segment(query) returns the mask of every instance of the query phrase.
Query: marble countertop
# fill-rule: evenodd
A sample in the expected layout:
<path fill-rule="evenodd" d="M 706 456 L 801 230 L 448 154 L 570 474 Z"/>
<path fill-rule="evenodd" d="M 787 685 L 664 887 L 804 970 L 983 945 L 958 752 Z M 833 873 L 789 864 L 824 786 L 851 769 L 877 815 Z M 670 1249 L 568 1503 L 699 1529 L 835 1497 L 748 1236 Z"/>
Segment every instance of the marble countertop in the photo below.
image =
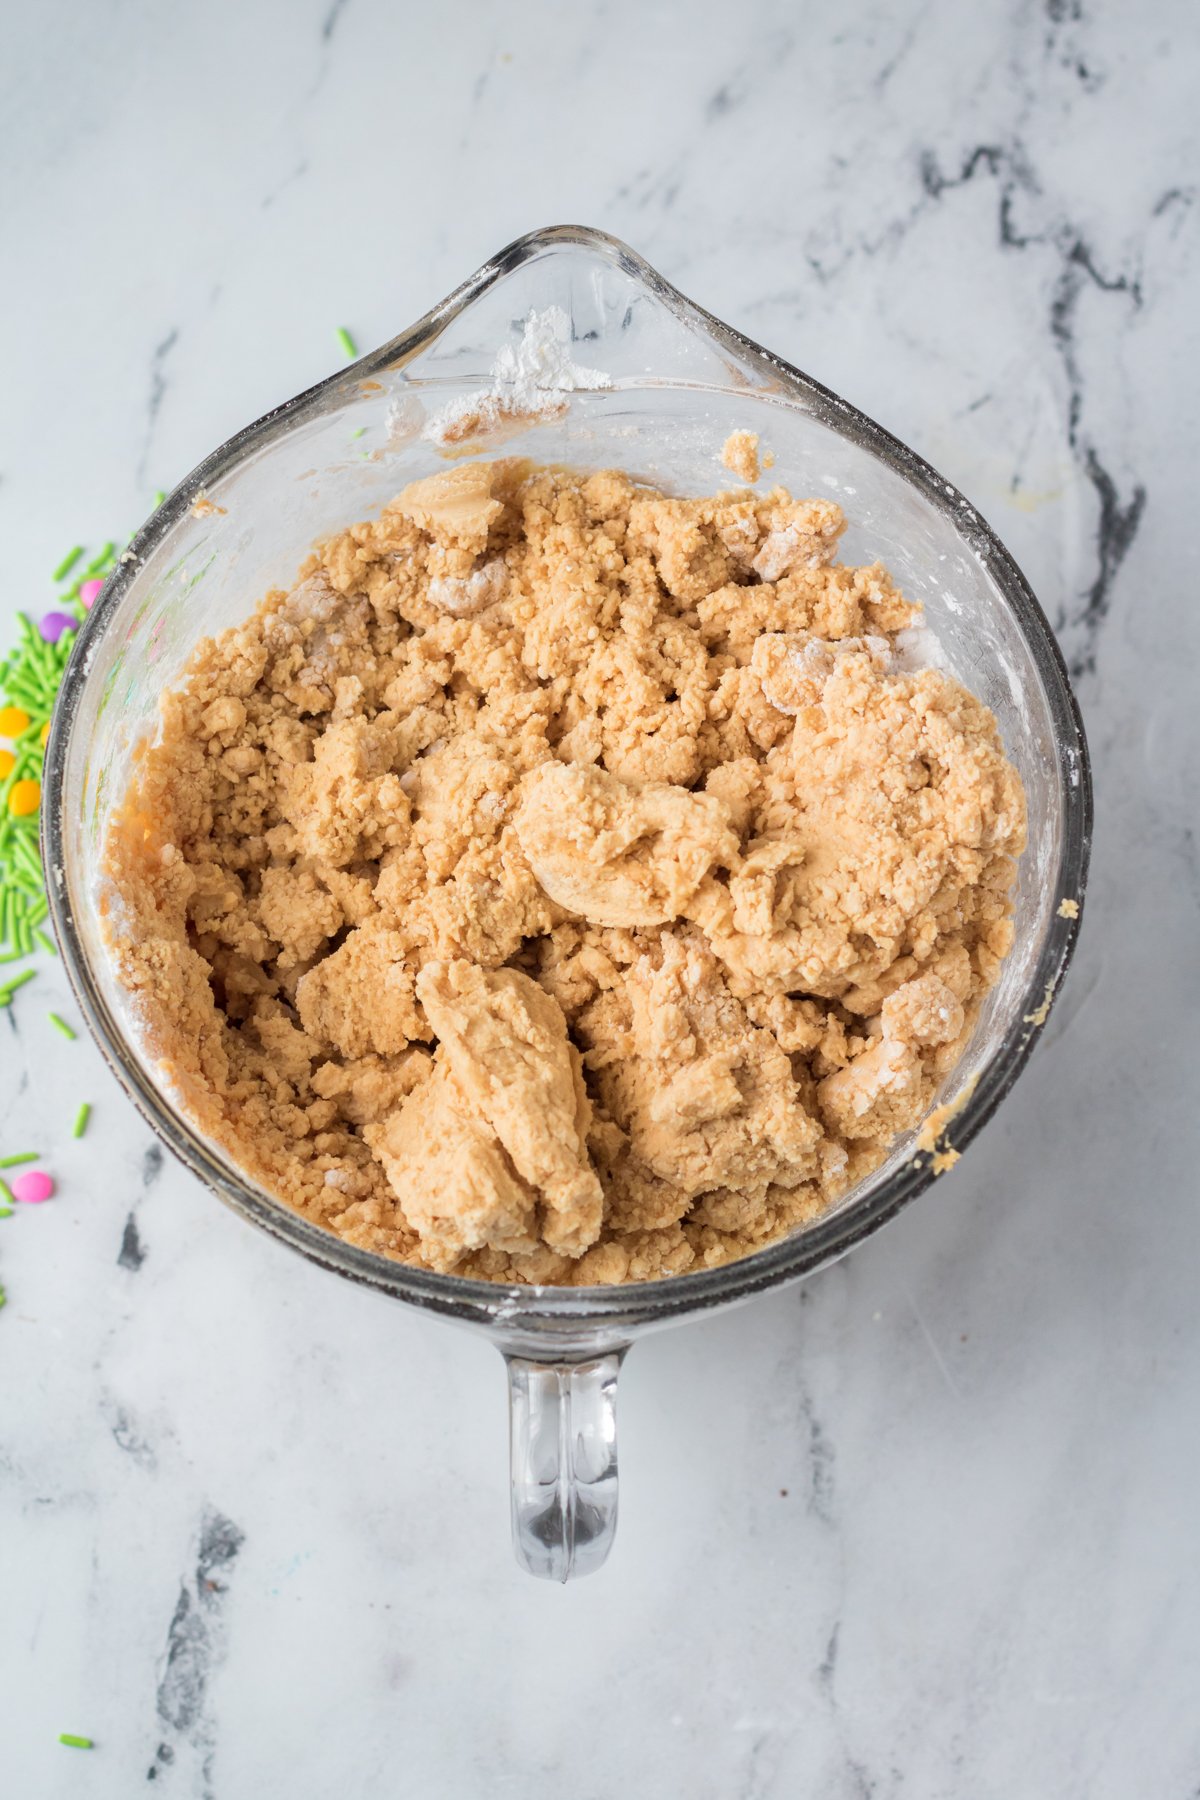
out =
<path fill-rule="evenodd" d="M 202 9 L 53 0 L 10 21 L 0 136 L 7 277 L 0 286 L 2 607 L 39 606 L 62 548 L 128 530 L 211 446 L 330 369 L 338 323 L 369 345 L 397 332 L 501 245 L 532 226 L 577 219 L 622 235 L 696 299 L 844 393 L 922 451 L 993 520 L 1042 596 L 1075 673 L 1096 763 L 1098 827 L 1084 932 L 1067 986 L 1029 1071 L 961 1165 L 853 1257 L 804 1286 L 637 1345 L 622 1380 L 623 1520 L 608 1568 L 563 1591 L 521 1575 L 509 1552 L 502 1365 L 490 1346 L 316 1271 L 238 1222 L 160 1151 L 84 1039 L 64 1045 L 44 1015 L 71 1002 L 53 963 L 0 1025 L 5 1074 L 0 1137 L 53 1145 L 59 1197 L 0 1224 L 1 1782 L 15 1800 L 125 1800 L 146 1788 L 185 1800 L 526 1796 L 877 1800 L 1186 1800 L 1200 1792 L 1200 1575 L 1195 1554 L 1200 1346 L 1195 1011 L 1200 1007 L 1196 563 L 1197 158 L 1195 25 L 1187 0 L 976 0 L 667 6 L 654 0 L 405 9 L 374 0 L 217 0 Z M 67 1136 L 81 1098 L 95 1105 L 86 1140 Z M 58 1746 L 61 1730 L 93 1736 L 90 1754 Z"/>

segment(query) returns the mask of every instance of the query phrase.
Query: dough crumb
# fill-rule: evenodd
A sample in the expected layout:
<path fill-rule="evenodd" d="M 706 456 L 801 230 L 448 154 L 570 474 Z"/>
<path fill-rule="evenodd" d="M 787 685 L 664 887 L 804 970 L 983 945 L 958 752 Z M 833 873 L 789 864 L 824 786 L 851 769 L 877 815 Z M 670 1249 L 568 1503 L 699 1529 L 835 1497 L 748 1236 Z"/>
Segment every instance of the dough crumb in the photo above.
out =
<path fill-rule="evenodd" d="M 615 470 L 583 473 L 503 459 L 461 462 L 406 487 L 378 516 L 332 535 L 242 624 L 198 645 L 180 681 L 163 693 L 160 737 L 141 754 L 107 840 L 106 931 L 147 1052 L 188 1117 L 268 1192 L 348 1243 L 421 1268 L 504 1282 L 607 1286 L 715 1267 L 809 1224 L 876 1167 L 911 1129 L 938 1173 L 958 1159 L 942 1135 L 959 1104 L 928 1110 L 959 1058 L 1012 939 L 1010 892 L 1025 838 L 1025 799 L 988 709 L 942 669 L 916 666 L 896 645 L 919 616 L 881 567 L 837 562 L 845 518 L 833 502 L 772 492 L 672 498 Z M 496 401 L 558 405 L 582 380 L 559 320 L 542 340 L 524 339 L 496 375 Z M 724 460 L 748 483 L 761 472 L 754 434 L 733 433 Z"/>
<path fill-rule="evenodd" d="M 915 1150 L 932 1155 L 936 1153 L 937 1140 L 944 1134 L 951 1121 L 965 1108 L 977 1087 L 979 1076 L 974 1074 L 953 1101 L 938 1106 L 928 1113 L 915 1140 Z"/>
<path fill-rule="evenodd" d="M 1080 915 L 1080 909 L 1078 901 L 1070 898 L 1063 898 L 1057 910 L 1059 917 L 1070 920 L 1078 919 Z"/>
<path fill-rule="evenodd" d="M 721 454 L 721 461 L 725 467 L 742 481 L 752 485 L 759 481 L 763 466 L 760 462 L 758 434 L 745 430 L 736 430 L 725 439 Z M 770 467 L 774 460 L 772 456 L 765 466 Z"/>
<path fill-rule="evenodd" d="M 1039 1028 L 1044 1025 L 1048 1017 L 1053 997 L 1055 985 L 1053 981 L 1046 985 L 1042 1001 L 1034 1011 L 1024 1017 L 1024 1022 Z"/>

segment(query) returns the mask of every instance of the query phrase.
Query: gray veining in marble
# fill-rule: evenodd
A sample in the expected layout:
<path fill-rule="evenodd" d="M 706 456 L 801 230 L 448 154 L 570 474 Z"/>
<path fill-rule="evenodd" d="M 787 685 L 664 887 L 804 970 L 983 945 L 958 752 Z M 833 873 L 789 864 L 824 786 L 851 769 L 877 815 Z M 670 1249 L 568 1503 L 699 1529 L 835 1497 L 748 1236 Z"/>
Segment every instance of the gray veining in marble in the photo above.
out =
<path fill-rule="evenodd" d="M 1030 1071 L 962 1164 L 878 1238 L 808 1286 L 637 1346 L 622 1380 L 623 1521 L 613 1563 L 579 1587 L 552 1590 L 519 1574 L 507 1545 L 502 1367 L 486 1345 L 334 1281 L 248 1231 L 160 1153 L 84 1040 L 64 1046 L 44 1016 L 71 1003 L 52 963 L 1 1024 L 0 1141 L 54 1145 L 59 1197 L 0 1223 L 0 1565 L 0 1783 L 17 1800 L 494 1796 L 724 1800 L 1190 1800 L 1200 1794 L 1198 1062 L 1192 1021 L 1200 1001 L 1197 523 L 1197 29 L 1186 0 L 850 0 L 838 5 L 593 0 L 412 9 L 372 0 L 255 0 L 167 10 L 146 0 L 54 0 L 10 18 L 0 83 L 3 607 L 40 606 L 60 550 L 137 524 L 151 499 L 235 428 L 328 371 L 338 323 L 369 344 L 392 334 L 521 230 L 573 218 L 623 235 L 687 292 L 851 398 L 941 467 L 1000 529 L 1045 601 L 1077 678 L 1097 767 L 1098 828 L 1083 943 Z M 85 1141 L 67 1135 L 79 1098 L 96 1107 Z M 61 1730 L 94 1736 L 92 1753 L 60 1748 Z"/>

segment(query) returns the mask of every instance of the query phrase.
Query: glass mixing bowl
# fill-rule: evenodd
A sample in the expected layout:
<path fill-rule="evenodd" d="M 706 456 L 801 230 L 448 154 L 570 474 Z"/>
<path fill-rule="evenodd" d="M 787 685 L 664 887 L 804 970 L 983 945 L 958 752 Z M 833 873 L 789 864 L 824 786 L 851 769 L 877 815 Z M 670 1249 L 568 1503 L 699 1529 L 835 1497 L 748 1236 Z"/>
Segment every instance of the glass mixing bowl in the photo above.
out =
<path fill-rule="evenodd" d="M 696 307 L 618 240 L 584 228 L 560 227 L 527 235 L 496 256 L 410 330 L 240 432 L 184 479 L 137 536 L 84 625 L 63 684 L 45 760 L 44 851 L 54 926 L 82 1013 L 122 1086 L 164 1143 L 234 1211 L 326 1269 L 488 1333 L 506 1359 L 510 1375 L 513 1533 L 518 1559 L 534 1574 L 561 1579 L 597 1568 L 610 1548 L 617 1516 L 615 1398 L 620 1361 L 634 1336 L 746 1298 L 824 1267 L 880 1227 L 932 1180 L 931 1158 L 908 1135 L 878 1170 L 818 1221 L 746 1259 L 709 1271 L 619 1288 L 504 1287 L 416 1270 L 353 1247 L 305 1221 L 242 1174 L 171 1102 L 141 1048 L 108 959 L 97 901 L 106 818 L 124 790 L 134 746 L 155 730 L 160 692 L 177 678 L 198 640 L 245 618 L 268 587 L 286 585 L 314 539 L 378 509 L 409 481 L 445 465 L 423 430 L 444 407 L 491 392 L 497 353 L 516 351 L 531 312 L 562 309 L 571 358 L 601 373 L 504 428 L 502 452 L 588 467 L 616 466 L 683 494 L 730 485 L 716 457 L 732 429 L 754 429 L 776 458 L 772 476 L 798 494 L 842 501 L 851 520 L 844 551 L 848 562 L 884 561 L 908 596 L 921 601 L 950 668 L 992 708 L 1027 793 L 1030 832 L 1015 898 L 1015 943 L 963 1057 L 938 1099 L 954 1107 L 953 1142 L 964 1148 L 1024 1068 L 1062 977 L 1079 927 L 1059 906 L 1082 898 L 1090 834 L 1090 783 L 1085 739 L 1061 658 L 1043 613 L 1012 558 L 967 500 L 910 450 L 844 401 Z"/>

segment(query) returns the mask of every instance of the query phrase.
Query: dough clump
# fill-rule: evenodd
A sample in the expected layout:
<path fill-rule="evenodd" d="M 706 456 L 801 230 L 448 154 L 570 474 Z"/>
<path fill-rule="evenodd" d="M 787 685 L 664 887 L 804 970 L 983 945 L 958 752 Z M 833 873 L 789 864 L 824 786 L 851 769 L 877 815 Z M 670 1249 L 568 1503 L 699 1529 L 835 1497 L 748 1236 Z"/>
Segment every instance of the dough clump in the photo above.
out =
<path fill-rule="evenodd" d="M 407 487 L 380 515 L 331 537 L 243 624 L 201 644 L 163 702 L 159 739 L 143 751 L 109 837 L 106 930 L 148 1050 L 186 1112 L 254 1179 L 313 1222 L 368 1250 L 424 1268 L 500 1281 L 585 1284 L 643 1280 L 722 1264 L 814 1219 L 926 1115 L 1011 944 L 1010 892 L 1025 836 L 1024 797 L 987 708 L 944 672 L 893 667 L 893 639 L 918 616 L 881 567 L 836 562 L 844 518 L 834 503 L 773 491 L 675 499 L 620 474 L 538 469 L 512 458 L 459 464 Z M 757 448 L 745 433 L 726 459 L 754 480 Z"/>

